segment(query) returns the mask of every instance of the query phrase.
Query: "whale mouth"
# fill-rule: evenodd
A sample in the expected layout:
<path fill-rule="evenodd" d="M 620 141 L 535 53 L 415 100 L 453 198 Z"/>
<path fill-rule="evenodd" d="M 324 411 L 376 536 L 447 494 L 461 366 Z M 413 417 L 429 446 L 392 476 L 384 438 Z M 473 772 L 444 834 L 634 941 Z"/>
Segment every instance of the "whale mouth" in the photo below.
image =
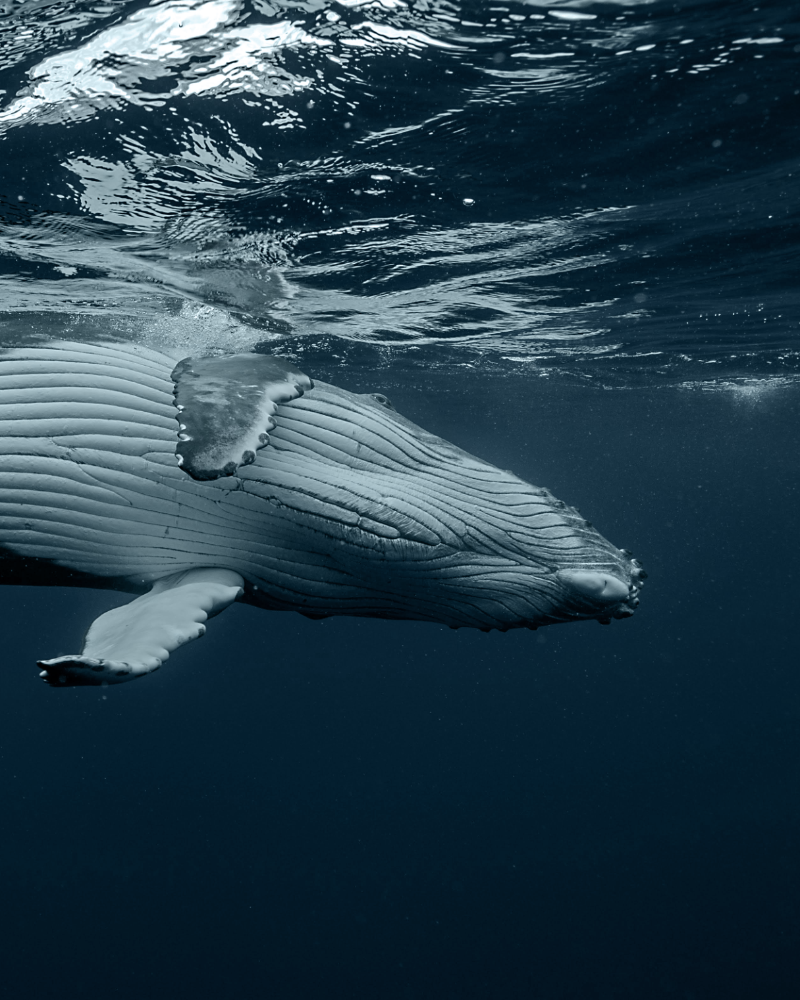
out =
<path fill-rule="evenodd" d="M 630 594 L 630 586 L 617 577 L 607 573 L 583 571 L 561 571 L 557 574 L 560 581 L 572 591 L 601 604 L 615 604 L 627 599 Z"/>
<path fill-rule="evenodd" d="M 611 572 L 580 570 L 562 570 L 556 574 L 559 581 L 567 590 L 571 597 L 588 611 L 595 612 L 591 616 L 603 624 L 609 623 L 612 618 L 626 618 L 632 615 L 639 603 L 639 593 L 647 575 L 637 560 L 632 558 L 625 552 L 628 558 L 629 582 Z"/>

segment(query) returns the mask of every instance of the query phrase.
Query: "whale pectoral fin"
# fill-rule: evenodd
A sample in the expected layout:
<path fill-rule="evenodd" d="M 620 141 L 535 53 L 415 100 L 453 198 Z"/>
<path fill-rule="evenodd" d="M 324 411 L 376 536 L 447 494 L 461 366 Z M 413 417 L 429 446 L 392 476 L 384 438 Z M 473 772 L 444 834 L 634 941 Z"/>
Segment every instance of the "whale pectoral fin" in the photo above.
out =
<path fill-rule="evenodd" d="M 253 462 L 257 451 L 268 443 L 268 433 L 275 425 L 273 417 L 279 403 L 292 401 L 314 386 L 311 380 L 284 358 L 255 354 L 221 357 L 184 359 L 173 370 L 175 404 L 178 410 L 179 432 L 176 453 L 181 468 L 196 480 L 205 481 L 233 475 L 239 467 Z"/>
<path fill-rule="evenodd" d="M 39 662 L 40 676 L 51 686 L 79 686 L 123 683 L 158 669 L 174 649 L 205 634 L 207 619 L 221 612 L 243 593 L 244 581 L 236 572 L 222 569 L 195 569 L 158 580 L 149 592 L 126 605 L 111 610 L 100 616 L 89 628 L 81 654 L 63 656 Z"/>

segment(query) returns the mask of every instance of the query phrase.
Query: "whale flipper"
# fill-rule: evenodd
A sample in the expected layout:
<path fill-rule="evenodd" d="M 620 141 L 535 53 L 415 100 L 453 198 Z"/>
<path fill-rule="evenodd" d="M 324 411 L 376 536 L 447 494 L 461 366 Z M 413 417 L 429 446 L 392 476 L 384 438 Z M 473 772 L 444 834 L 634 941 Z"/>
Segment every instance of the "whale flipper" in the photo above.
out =
<path fill-rule="evenodd" d="M 79 686 L 123 683 L 158 669 L 174 649 L 205 634 L 207 619 L 221 612 L 243 593 L 244 581 L 240 575 L 230 570 L 209 568 L 182 572 L 158 580 L 149 592 L 127 604 L 104 613 L 89 628 L 81 654 L 63 656 L 39 662 L 42 679 L 52 686 Z"/>
<path fill-rule="evenodd" d="M 284 358 L 255 354 L 220 357 L 183 359 L 173 370 L 174 393 L 180 427 L 179 442 L 176 448 L 179 466 L 195 480 L 205 481 L 233 475 L 239 467 L 254 462 L 256 451 L 268 444 L 268 432 L 276 426 L 273 417 L 278 404 L 297 398 L 313 386 L 313 381 Z"/>

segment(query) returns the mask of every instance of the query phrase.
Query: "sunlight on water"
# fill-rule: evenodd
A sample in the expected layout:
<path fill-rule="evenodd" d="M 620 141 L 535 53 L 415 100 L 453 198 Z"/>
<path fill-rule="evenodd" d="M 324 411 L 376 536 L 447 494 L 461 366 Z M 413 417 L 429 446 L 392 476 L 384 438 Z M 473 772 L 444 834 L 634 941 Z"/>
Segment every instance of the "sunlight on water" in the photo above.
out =
<path fill-rule="evenodd" d="M 240 322 L 215 307 L 185 303 L 178 314 L 153 319 L 132 330 L 128 324 L 110 324 L 109 333 L 121 335 L 122 339 L 131 337 L 141 344 L 169 355 L 177 360 L 193 355 L 199 356 L 219 354 L 248 352 L 266 339 L 263 332 Z"/>
<path fill-rule="evenodd" d="M 0 213 L 0 300 L 7 336 L 31 323 L 114 324 L 130 336 L 174 322 L 177 343 L 183 318 L 196 313 L 221 344 L 286 343 L 293 349 L 331 337 L 348 344 L 422 350 L 426 364 L 531 367 L 624 384 L 677 384 L 794 378 L 799 364 L 795 340 L 800 307 L 793 279 L 798 172 L 791 156 L 797 96 L 793 73 L 799 34 L 779 8 L 737 12 L 709 7 L 704 23 L 665 3 L 512 2 L 504 6 L 368 0 L 164 0 L 150 4 L 14 5 L 12 17 L 0 20 L 0 130 L 7 155 Z"/>

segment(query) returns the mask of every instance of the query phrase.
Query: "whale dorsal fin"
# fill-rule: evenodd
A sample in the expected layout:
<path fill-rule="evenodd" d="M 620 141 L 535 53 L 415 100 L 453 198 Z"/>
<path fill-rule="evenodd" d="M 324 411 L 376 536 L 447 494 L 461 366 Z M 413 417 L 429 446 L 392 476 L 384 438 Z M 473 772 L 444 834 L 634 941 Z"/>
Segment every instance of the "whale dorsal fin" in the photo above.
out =
<path fill-rule="evenodd" d="M 183 359 L 172 372 L 180 432 L 176 452 L 180 466 L 195 480 L 211 480 L 235 474 L 238 467 L 254 462 L 256 451 L 268 444 L 268 433 L 275 425 L 273 417 L 278 404 L 297 398 L 314 383 L 284 358 L 255 354 Z"/>
<path fill-rule="evenodd" d="M 149 592 L 127 604 L 104 613 L 89 628 L 81 654 L 65 656 L 39 662 L 42 678 L 52 686 L 83 686 L 124 682 L 154 671 L 181 645 L 204 634 L 206 620 L 222 611 L 242 594 L 245 585 L 242 577 L 233 571 L 217 568 L 201 568 L 174 574 L 157 581 Z"/>

